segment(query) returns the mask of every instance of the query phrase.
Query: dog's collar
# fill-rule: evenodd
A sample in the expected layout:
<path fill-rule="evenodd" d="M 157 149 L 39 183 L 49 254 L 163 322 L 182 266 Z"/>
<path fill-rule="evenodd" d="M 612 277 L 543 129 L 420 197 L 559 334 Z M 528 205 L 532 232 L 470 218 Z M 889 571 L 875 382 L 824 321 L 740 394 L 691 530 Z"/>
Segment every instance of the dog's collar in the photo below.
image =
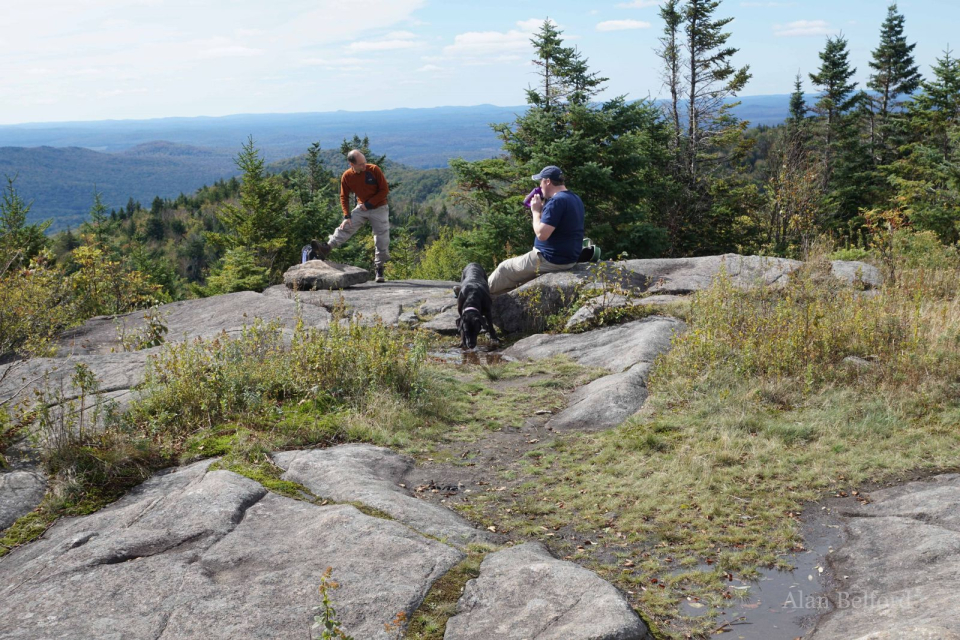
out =
<path fill-rule="evenodd" d="M 481 313 L 480 310 L 474 307 L 467 307 L 465 308 L 464 308 L 461 314 L 462 316 L 464 312 L 470 311 L 476 311 L 477 313 Z"/>

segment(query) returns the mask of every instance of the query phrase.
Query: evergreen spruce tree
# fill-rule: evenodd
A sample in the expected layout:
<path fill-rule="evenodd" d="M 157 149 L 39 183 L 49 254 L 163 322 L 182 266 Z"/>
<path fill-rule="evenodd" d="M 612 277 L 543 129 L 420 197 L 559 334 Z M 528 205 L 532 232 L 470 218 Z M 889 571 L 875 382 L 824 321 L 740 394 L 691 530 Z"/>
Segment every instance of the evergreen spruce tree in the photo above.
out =
<path fill-rule="evenodd" d="M 683 15 L 679 0 L 667 0 L 660 8 L 659 15 L 664 21 L 663 35 L 659 38 L 660 48 L 656 51 L 663 61 L 662 79 L 670 94 L 670 100 L 667 106 L 668 117 L 672 125 L 671 145 L 675 155 L 679 160 L 681 153 L 681 135 L 680 112 L 679 104 L 681 99 L 682 85 L 682 67 L 683 63 L 681 46 Z"/>
<path fill-rule="evenodd" d="M 914 229 L 934 231 L 946 244 L 954 244 L 960 241 L 960 61 L 948 50 L 937 60 L 931 80 L 921 83 L 921 91 L 907 106 L 906 118 L 910 140 L 900 148 L 900 157 L 884 168 L 895 194 L 895 204 L 904 210 Z"/>
<path fill-rule="evenodd" d="M 731 34 L 722 31 L 734 18 L 714 19 L 714 14 L 722 0 L 689 0 L 684 8 L 684 24 L 686 40 L 687 90 L 687 142 L 686 157 L 690 179 L 694 184 L 700 179 L 700 164 L 716 139 L 742 130 L 744 123 L 738 123 L 729 112 L 734 105 L 726 102 L 727 98 L 734 96 L 745 86 L 751 76 L 748 66 L 737 69 L 732 64 L 732 57 L 739 50 L 726 44 Z"/>
<path fill-rule="evenodd" d="M 875 125 L 872 129 L 873 152 L 874 162 L 878 165 L 890 164 L 898 148 L 904 142 L 903 119 L 896 109 L 899 105 L 898 97 L 911 94 L 919 87 L 922 78 L 918 66 L 914 63 L 913 52 L 916 44 L 908 44 L 904 32 L 904 15 L 897 13 L 897 4 L 891 4 L 881 30 L 880 45 L 872 53 L 872 59 L 869 64 L 873 71 L 867 84 L 877 95 L 872 98 L 875 115 Z"/>
<path fill-rule="evenodd" d="M 835 146 L 839 130 L 843 124 L 842 117 L 856 105 L 859 96 L 855 92 L 857 83 L 850 80 L 856 72 L 856 68 L 850 68 L 846 39 L 842 35 L 834 37 L 828 37 L 824 50 L 820 52 L 821 66 L 816 74 L 809 74 L 812 83 L 821 89 L 822 95 L 815 105 L 815 109 L 825 121 L 824 136 L 825 178 L 829 180 L 832 169 Z"/>

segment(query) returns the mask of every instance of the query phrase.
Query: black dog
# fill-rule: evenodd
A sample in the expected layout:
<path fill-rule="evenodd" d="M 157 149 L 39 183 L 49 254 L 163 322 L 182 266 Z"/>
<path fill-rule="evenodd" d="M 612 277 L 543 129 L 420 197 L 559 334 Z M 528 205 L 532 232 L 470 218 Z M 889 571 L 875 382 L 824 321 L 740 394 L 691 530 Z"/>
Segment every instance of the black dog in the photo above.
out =
<path fill-rule="evenodd" d="M 482 266 L 476 263 L 469 263 L 462 272 L 461 284 L 457 293 L 459 318 L 457 320 L 458 333 L 461 339 L 460 348 L 472 349 L 476 347 L 477 339 L 481 329 L 485 329 L 493 341 L 500 342 L 492 322 L 492 303 L 486 274 Z"/>

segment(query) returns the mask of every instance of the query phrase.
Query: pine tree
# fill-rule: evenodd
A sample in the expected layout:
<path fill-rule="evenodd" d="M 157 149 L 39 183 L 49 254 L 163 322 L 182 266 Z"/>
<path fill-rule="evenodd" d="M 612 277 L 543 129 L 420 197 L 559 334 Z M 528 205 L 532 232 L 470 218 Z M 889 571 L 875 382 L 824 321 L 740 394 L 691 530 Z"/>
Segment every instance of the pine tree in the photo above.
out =
<path fill-rule="evenodd" d="M 269 270 L 273 269 L 278 253 L 291 241 L 287 236 L 289 222 L 287 208 L 290 197 L 277 177 L 267 175 L 264 160 L 250 136 L 235 160 L 238 167 L 243 173 L 238 204 L 224 204 L 216 214 L 227 230 L 227 233 L 210 234 L 210 239 L 213 243 L 226 249 L 243 248 L 260 261 L 260 265 Z"/>
<path fill-rule="evenodd" d="M 664 84 L 668 89 L 670 94 L 670 101 L 668 107 L 668 116 L 673 126 L 671 142 L 675 154 L 679 157 L 681 140 L 681 131 L 679 105 L 682 79 L 681 75 L 683 62 L 680 38 L 683 36 L 680 31 L 683 19 L 679 0 L 668 0 L 661 6 L 659 14 L 664 21 L 663 35 L 659 38 L 660 46 L 657 53 L 662 59 L 664 64 L 662 75 Z"/>
<path fill-rule="evenodd" d="M 909 95 L 919 87 L 922 77 L 912 55 L 917 44 L 908 44 L 904 32 L 904 16 L 898 12 L 896 3 L 889 5 L 887 16 L 881 28 L 880 46 L 872 52 L 873 58 L 868 65 L 876 72 L 871 74 L 867 86 L 878 94 L 880 118 L 885 118 L 889 112 L 896 104 L 896 98 L 902 95 Z"/>
<path fill-rule="evenodd" d="M 744 87 L 751 76 L 748 66 L 737 69 L 733 67 L 731 58 L 739 50 L 725 45 L 731 34 L 722 31 L 734 18 L 713 19 L 713 14 L 722 0 L 689 0 L 684 9 L 687 63 L 687 146 L 686 153 L 690 179 L 695 184 L 699 178 L 699 164 L 705 151 L 713 138 L 728 134 L 740 128 L 728 111 L 735 105 L 725 103 L 726 99 L 737 94 Z"/>
<path fill-rule="evenodd" d="M 904 33 L 904 16 L 898 13 L 896 3 L 888 6 L 888 14 L 881 28 L 880 46 L 872 52 L 873 58 L 869 63 L 873 71 L 867 85 L 878 95 L 871 100 L 875 107 L 875 125 L 871 127 L 874 161 L 878 166 L 888 164 L 896 154 L 896 150 L 904 141 L 903 121 L 902 114 L 894 111 L 899 105 L 897 97 L 911 94 L 919 87 L 922 78 L 912 53 L 916 45 L 907 43 Z"/>
<path fill-rule="evenodd" d="M 944 243 L 954 244 L 960 240 L 960 61 L 947 50 L 933 68 L 933 79 L 921 83 L 921 91 L 907 106 L 906 118 L 911 140 L 900 149 L 900 157 L 884 168 L 895 191 L 895 202 L 907 215 L 914 229 L 934 231 Z"/>
<path fill-rule="evenodd" d="M 790 120 L 796 126 L 800 126 L 805 118 L 808 110 L 806 104 L 802 84 L 801 74 L 798 72 L 795 79 L 795 87 L 794 91 L 791 95 L 789 105 Z"/>
<path fill-rule="evenodd" d="M 822 95 L 815 105 L 815 109 L 825 120 L 824 138 L 825 170 L 825 179 L 830 179 L 835 151 L 834 147 L 842 124 L 840 119 L 856 105 L 859 96 L 855 92 L 857 83 L 849 81 L 856 72 L 856 68 L 850 68 L 846 39 L 842 35 L 834 37 L 828 37 L 824 50 L 820 52 L 821 65 L 817 74 L 808 74 L 813 84 L 821 88 Z"/>

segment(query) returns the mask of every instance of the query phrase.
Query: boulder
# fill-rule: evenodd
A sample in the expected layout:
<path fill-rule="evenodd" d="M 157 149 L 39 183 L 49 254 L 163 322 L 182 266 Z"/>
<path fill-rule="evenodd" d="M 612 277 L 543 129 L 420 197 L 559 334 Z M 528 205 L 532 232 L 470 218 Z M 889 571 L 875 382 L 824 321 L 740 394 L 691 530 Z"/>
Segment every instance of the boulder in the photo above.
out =
<path fill-rule="evenodd" d="M 284 284 L 289 288 L 299 291 L 328 290 L 334 290 L 343 289 L 370 281 L 372 277 L 370 272 L 361 268 L 329 261 L 319 260 L 311 260 L 304 263 L 295 265 L 289 268 L 283 275 Z"/>
<path fill-rule="evenodd" d="M 326 327 L 331 317 L 326 310 L 304 305 L 299 306 L 292 300 L 281 300 L 258 293 L 247 291 L 198 299 L 181 301 L 159 306 L 157 310 L 168 330 L 165 338 L 167 342 L 213 337 L 223 332 L 234 335 L 239 334 L 245 326 L 252 325 L 257 318 L 267 321 L 277 321 L 286 328 L 294 328 L 299 317 L 308 326 Z M 78 328 L 67 332 L 59 342 L 60 355 L 105 354 L 122 350 L 118 337 L 120 332 L 130 335 L 142 329 L 146 323 L 143 310 L 118 316 L 102 316 L 91 319 Z"/>
<path fill-rule="evenodd" d="M 454 304 L 454 307 L 447 310 L 441 313 L 432 319 L 422 324 L 421 327 L 443 335 L 458 335 L 457 321 L 459 314 Z"/>
<path fill-rule="evenodd" d="M 210 460 L 152 478 L 118 502 L 88 517 L 62 519 L 37 541 L 14 550 L 0 562 L 0 628 L 5 639 L 74 638 L 136 639 L 175 638 L 309 638 L 322 573 L 329 567 L 340 588 L 328 592 L 345 632 L 355 637 L 386 640 L 384 625 L 402 611 L 410 618 L 435 580 L 464 558 L 462 552 L 418 534 L 400 523 L 368 516 L 349 505 L 319 506 L 272 494 L 254 481 L 226 471 L 206 472 Z"/>
<path fill-rule="evenodd" d="M 264 295 L 271 298 L 299 299 L 304 306 L 317 306 L 331 311 L 339 306 L 343 307 L 348 318 L 356 318 L 366 325 L 381 322 L 388 326 L 398 325 L 400 315 L 406 311 L 416 311 L 426 304 L 434 304 L 445 309 L 457 303 L 452 294 L 453 282 L 417 280 L 389 280 L 383 283 L 366 282 L 341 291 L 328 291 L 324 290 L 295 292 L 284 286 L 271 287 L 264 291 Z"/>
<path fill-rule="evenodd" d="M 447 623 L 444 640 L 527 640 L 654 640 L 652 635 L 621 592 L 593 573 L 573 563 L 556 559 L 539 543 L 527 543 L 488 555 L 481 564 L 479 577 L 468 582 L 457 606 L 457 613 Z"/>
<path fill-rule="evenodd" d="M 318 496 L 341 502 L 358 502 L 379 510 L 417 531 L 460 545 L 475 542 L 490 542 L 497 539 L 485 531 L 478 530 L 450 510 L 416 498 L 400 485 L 403 477 L 413 466 L 413 460 L 385 448 L 362 444 L 351 444 L 316 450 L 281 452 L 273 455 L 275 463 L 286 470 L 282 478 L 302 484 Z"/>
<path fill-rule="evenodd" d="M 20 517 L 30 512 L 39 505 L 46 491 L 46 481 L 42 474 L 29 471 L 12 471 L 10 472 L 0 473 L 0 531 L 9 527 Z"/>
<path fill-rule="evenodd" d="M 844 544 L 830 556 L 830 565 L 836 580 L 836 588 L 827 594 L 834 609 L 818 622 L 810 638 L 814 640 L 831 640 L 835 638 L 855 638 L 863 640 L 934 638 L 941 639 L 960 637 L 960 607 L 953 596 L 960 588 L 960 475 L 951 474 L 870 493 L 871 503 L 852 508 L 843 514 Z"/>
<path fill-rule="evenodd" d="M 653 316 L 628 323 L 579 334 L 537 334 L 520 340 L 505 351 L 505 355 L 521 359 L 542 359 L 564 354 L 584 366 L 602 367 L 614 372 L 620 372 L 640 362 L 652 363 L 657 356 L 670 348 L 672 337 L 685 329 L 686 324 L 677 319 L 657 316 Z"/>

